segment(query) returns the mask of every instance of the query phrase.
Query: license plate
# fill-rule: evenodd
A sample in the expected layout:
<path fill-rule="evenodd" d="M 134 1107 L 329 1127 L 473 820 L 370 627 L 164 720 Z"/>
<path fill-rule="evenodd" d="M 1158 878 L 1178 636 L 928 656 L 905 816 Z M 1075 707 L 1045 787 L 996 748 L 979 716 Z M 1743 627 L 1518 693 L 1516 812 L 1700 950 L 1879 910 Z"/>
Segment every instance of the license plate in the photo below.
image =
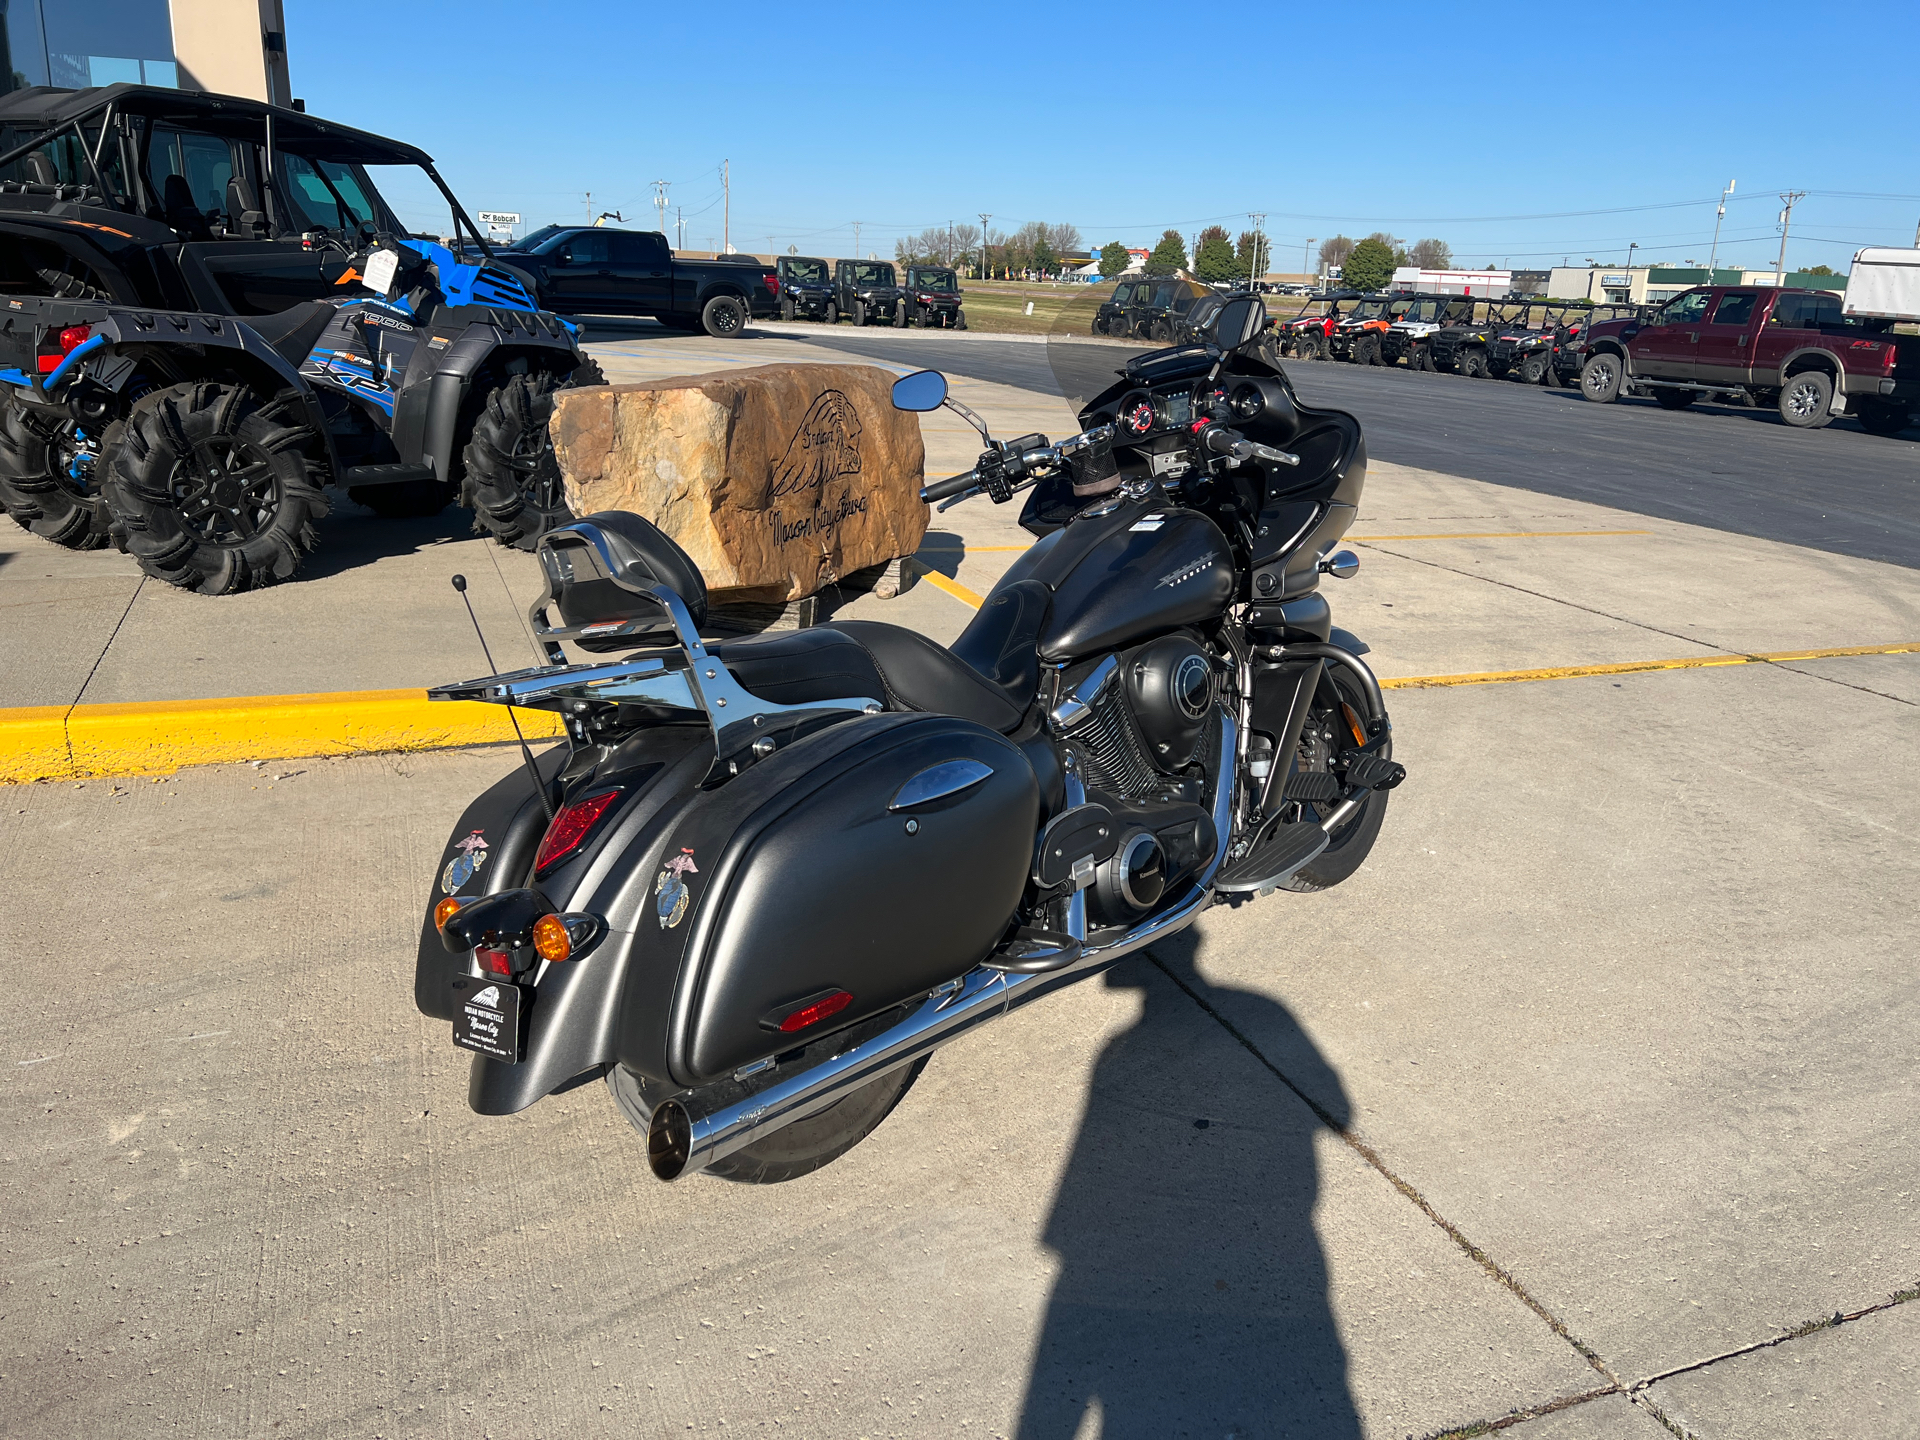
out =
<path fill-rule="evenodd" d="M 478 977 L 462 976 L 453 978 L 452 987 L 455 1009 L 452 1038 L 455 1045 L 509 1063 L 518 1063 L 521 1058 L 521 1026 L 522 994 L 521 988 L 506 981 Z"/>

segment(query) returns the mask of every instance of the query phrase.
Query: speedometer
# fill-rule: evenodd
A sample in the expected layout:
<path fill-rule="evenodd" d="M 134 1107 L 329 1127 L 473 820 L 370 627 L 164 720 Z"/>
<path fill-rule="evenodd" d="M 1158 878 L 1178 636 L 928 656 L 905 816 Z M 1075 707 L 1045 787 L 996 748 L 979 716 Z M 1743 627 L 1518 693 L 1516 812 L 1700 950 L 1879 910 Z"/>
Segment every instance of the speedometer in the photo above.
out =
<path fill-rule="evenodd" d="M 1139 393 L 1123 401 L 1119 410 L 1118 423 L 1123 431 L 1132 436 L 1143 437 L 1151 433 L 1156 427 L 1158 417 L 1150 397 Z"/>

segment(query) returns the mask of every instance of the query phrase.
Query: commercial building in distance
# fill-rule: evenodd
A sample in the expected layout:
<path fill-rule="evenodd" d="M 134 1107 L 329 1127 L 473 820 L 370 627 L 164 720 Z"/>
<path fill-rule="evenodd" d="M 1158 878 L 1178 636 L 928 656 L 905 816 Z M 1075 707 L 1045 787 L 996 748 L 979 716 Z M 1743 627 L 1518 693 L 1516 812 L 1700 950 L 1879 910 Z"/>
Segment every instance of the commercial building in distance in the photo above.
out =
<path fill-rule="evenodd" d="M 1698 285 L 1774 286 L 1776 271 L 1721 267 L 1716 269 L 1651 266 L 1630 267 L 1554 267 L 1546 291 L 1551 298 L 1588 299 L 1598 303 L 1660 304 Z M 1847 277 L 1788 271 L 1782 283 L 1791 288 L 1821 289 L 1843 294 Z"/>
<path fill-rule="evenodd" d="M 281 105 L 292 105 L 281 0 L 45 0 L 0 0 L 0 93 L 35 86 L 83 88 L 124 82 L 230 94 Z"/>

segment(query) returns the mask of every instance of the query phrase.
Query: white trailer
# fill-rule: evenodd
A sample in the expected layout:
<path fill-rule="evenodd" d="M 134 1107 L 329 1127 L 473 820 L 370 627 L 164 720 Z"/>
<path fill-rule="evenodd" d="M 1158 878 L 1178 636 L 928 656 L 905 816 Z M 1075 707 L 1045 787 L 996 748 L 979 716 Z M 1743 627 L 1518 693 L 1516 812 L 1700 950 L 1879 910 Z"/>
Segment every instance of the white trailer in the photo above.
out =
<path fill-rule="evenodd" d="M 1901 320 L 1920 320 L 1920 249 L 1893 247 L 1870 247 L 1856 251 L 1844 294 L 1842 312 L 1848 316 Z"/>
<path fill-rule="evenodd" d="M 1425 293 L 1497 298 L 1506 296 L 1511 288 L 1512 272 L 1507 270 L 1433 270 L 1414 267 L 1397 267 L 1390 284 L 1393 290 Z"/>

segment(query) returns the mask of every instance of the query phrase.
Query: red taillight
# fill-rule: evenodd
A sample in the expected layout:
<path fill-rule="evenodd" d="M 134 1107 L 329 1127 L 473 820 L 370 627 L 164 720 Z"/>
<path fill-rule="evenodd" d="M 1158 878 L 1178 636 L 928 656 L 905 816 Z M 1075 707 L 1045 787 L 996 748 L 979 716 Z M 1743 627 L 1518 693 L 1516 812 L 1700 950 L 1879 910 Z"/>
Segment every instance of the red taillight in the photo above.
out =
<path fill-rule="evenodd" d="M 769 272 L 763 276 L 764 283 L 771 294 L 777 298 L 780 291 L 780 282 L 776 274 Z"/>
<path fill-rule="evenodd" d="M 64 359 L 62 355 L 43 354 L 37 357 L 38 371 L 43 374 L 48 374 L 57 369 Z"/>
<path fill-rule="evenodd" d="M 780 1032 L 790 1034 L 809 1027 L 845 1009 L 854 998 L 850 992 L 838 990 L 811 1002 L 793 1011 L 780 1020 L 777 1027 Z"/>
<path fill-rule="evenodd" d="M 91 329 L 90 325 L 76 325 L 63 328 L 58 334 L 58 346 L 62 355 L 69 353 L 90 337 Z"/>
<path fill-rule="evenodd" d="M 551 822 L 543 838 L 535 860 L 535 876 L 544 872 L 578 848 L 595 824 L 612 804 L 621 791 L 616 788 L 591 795 L 562 807 Z"/>
<path fill-rule="evenodd" d="M 510 956 L 505 952 L 480 948 L 476 953 L 478 958 L 490 973 L 505 976 L 511 975 Z"/>

